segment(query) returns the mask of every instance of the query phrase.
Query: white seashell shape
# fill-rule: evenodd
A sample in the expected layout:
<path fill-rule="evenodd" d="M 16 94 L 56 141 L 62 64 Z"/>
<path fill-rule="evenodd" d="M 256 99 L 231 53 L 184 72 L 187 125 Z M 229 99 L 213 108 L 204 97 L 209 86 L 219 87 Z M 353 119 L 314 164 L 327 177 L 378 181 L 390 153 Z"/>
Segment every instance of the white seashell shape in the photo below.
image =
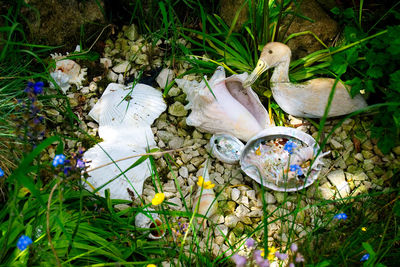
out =
<path fill-rule="evenodd" d="M 54 71 L 50 73 L 52 77 L 60 87 L 65 95 L 71 84 L 75 84 L 79 89 L 82 85 L 82 81 L 85 79 L 87 68 L 81 68 L 79 64 L 72 60 L 67 59 L 63 56 L 59 54 L 53 54 L 52 57 L 56 62 L 56 67 Z M 54 84 L 50 83 L 50 87 L 54 88 Z"/>
<path fill-rule="evenodd" d="M 144 154 L 148 149 L 156 146 L 153 133 L 150 126 L 159 115 L 166 109 L 166 105 L 163 100 L 161 93 L 152 87 L 142 84 L 137 84 L 133 89 L 120 84 L 112 83 L 107 87 L 102 96 L 90 112 L 89 115 L 99 123 L 99 135 L 104 141 L 96 145 L 84 153 L 84 158 L 88 163 L 88 170 L 89 176 L 87 180 L 87 189 L 93 189 L 108 184 L 98 191 L 103 197 L 105 189 L 110 188 L 111 198 L 131 200 L 128 189 L 133 192 L 137 196 L 142 194 L 143 184 L 146 178 L 150 177 L 150 163 L 148 159 L 131 169 L 127 170 L 130 166 L 138 160 L 140 156 L 131 158 L 132 156 Z"/>
<path fill-rule="evenodd" d="M 183 79 L 176 79 L 178 86 L 186 93 L 189 104 L 184 108 L 193 110 L 186 120 L 187 124 L 204 131 L 216 134 L 227 134 L 232 135 L 242 140 L 247 141 L 256 134 L 266 128 L 272 125 L 268 113 L 251 87 L 243 87 L 242 83 L 247 78 L 248 74 L 233 75 L 227 78 L 223 67 L 218 67 L 210 80 L 206 84 L 205 79 L 200 83 Z"/>

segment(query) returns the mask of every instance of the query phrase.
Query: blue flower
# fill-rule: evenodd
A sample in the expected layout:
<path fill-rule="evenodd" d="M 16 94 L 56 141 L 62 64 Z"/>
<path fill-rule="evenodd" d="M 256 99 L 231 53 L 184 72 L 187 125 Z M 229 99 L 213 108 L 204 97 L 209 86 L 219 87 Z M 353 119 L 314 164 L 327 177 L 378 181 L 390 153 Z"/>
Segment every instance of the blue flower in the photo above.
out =
<path fill-rule="evenodd" d="M 78 168 L 82 168 L 80 169 L 85 168 L 85 162 L 83 160 L 79 159 L 77 159 L 76 166 Z"/>
<path fill-rule="evenodd" d="M 22 251 L 26 249 L 29 245 L 33 243 L 32 239 L 29 237 L 25 235 L 22 235 L 19 239 L 17 243 L 17 247 Z"/>
<path fill-rule="evenodd" d="M 364 254 L 360 260 L 360 262 L 367 261 L 369 259 L 370 255 L 369 253 L 365 254 Z"/>
<path fill-rule="evenodd" d="M 0 167 L 0 177 L 4 176 L 5 173 L 4 172 Z"/>
<path fill-rule="evenodd" d="M 303 175 L 303 173 L 302 169 L 299 165 L 295 164 L 289 166 L 290 170 L 290 171 L 297 172 L 297 175 Z"/>
<path fill-rule="evenodd" d="M 63 165 L 65 161 L 66 157 L 65 155 L 61 154 L 57 155 L 56 154 L 52 162 L 52 165 L 55 167 L 59 165 Z"/>
<path fill-rule="evenodd" d="M 338 213 L 340 214 L 336 214 L 333 218 L 339 220 L 345 220 L 349 217 L 344 213 Z"/>
<path fill-rule="evenodd" d="M 44 83 L 41 81 L 37 82 L 33 85 L 33 92 L 35 95 L 40 94 L 44 91 L 43 90 Z"/>
<path fill-rule="evenodd" d="M 294 143 L 295 142 L 289 140 L 289 141 L 286 142 L 284 146 L 284 150 L 288 152 L 290 154 L 292 154 L 294 149 L 298 146 Z"/>

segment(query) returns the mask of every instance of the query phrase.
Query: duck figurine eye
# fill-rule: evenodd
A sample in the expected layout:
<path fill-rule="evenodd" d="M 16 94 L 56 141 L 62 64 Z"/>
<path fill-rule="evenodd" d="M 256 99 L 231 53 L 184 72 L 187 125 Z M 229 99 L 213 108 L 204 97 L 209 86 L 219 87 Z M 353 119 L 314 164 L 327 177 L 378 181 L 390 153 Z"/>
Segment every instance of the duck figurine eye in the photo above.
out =
<path fill-rule="evenodd" d="M 287 45 L 277 42 L 272 42 L 265 45 L 263 49 L 256 67 L 253 71 L 243 83 L 246 88 L 250 86 L 268 69 L 275 68 L 271 78 L 272 86 L 271 90 L 274 98 L 278 105 L 287 113 L 296 117 L 321 118 L 324 114 L 332 88 L 335 91 L 329 112 L 327 117 L 332 117 L 344 115 L 366 107 L 367 103 L 361 95 L 357 95 L 353 98 L 349 95 L 350 88 L 340 81 L 336 83 L 335 79 L 327 78 L 318 78 L 307 81 L 303 83 L 291 83 L 289 79 L 289 70 L 291 51 Z"/>

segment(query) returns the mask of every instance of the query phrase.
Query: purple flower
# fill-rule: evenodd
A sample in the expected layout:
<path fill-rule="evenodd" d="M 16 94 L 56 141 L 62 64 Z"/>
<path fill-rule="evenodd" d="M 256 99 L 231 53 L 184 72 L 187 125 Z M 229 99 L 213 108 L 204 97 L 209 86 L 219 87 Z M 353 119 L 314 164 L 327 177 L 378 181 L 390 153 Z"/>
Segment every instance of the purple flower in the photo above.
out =
<path fill-rule="evenodd" d="M 52 162 L 52 165 L 55 167 L 59 165 L 63 165 L 65 161 L 66 157 L 65 155 L 61 154 L 57 155 L 56 154 Z"/>
<path fill-rule="evenodd" d="M 260 250 L 256 250 L 253 255 L 253 257 L 256 263 L 259 267 L 269 267 L 270 265 L 270 263 L 268 259 L 264 259 L 261 255 L 262 251 Z"/>
<path fill-rule="evenodd" d="M 22 235 L 18 240 L 17 245 L 18 249 L 20 249 L 22 251 L 26 249 L 29 245 L 33 243 L 32 239 L 29 237 L 25 235 Z"/>
<path fill-rule="evenodd" d="M 255 243 L 255 240 L 252 238 L 248 238 L 245 243 L 247 247 L 251 248 L 254 247 Z"/>
<path fill-rule="evenodd" d="M 76 163 L 76 167 L 79 168 L 83 169 L 84 167 L 85 169 L 85 162 L 83 160 L 79 159 L 78 159 Z"/>
<path fill-rule="evenodd" d="M 364 254 L 360 260 L 360 262 L 367 261 L 369 259 L 370 255 L 369 253 L 365 254 Z"/>
<path fill-rule="evenodd" d="M 289 266 L 290 267 L 295 267 L 295 264 L 294 263 L 290 263 Z"/>
<path fill-rule="evenodd" d="M 339 220 L 345 220 L 349 217 L 344 213 L 338 213 L 340 214 L 336 214 L 333 218 Z"/>
<path fill-rule="evenodd" d="M 298 247 L 296 243 L 292 243 L 290 247 L 290 248 L 292 252 L 296 252 L 298 249 Z"/>
<path fill-rule="evenodd" d="M 298 175 L 303 175 L 303 173 L 302 169 L 299 165 L 295 164 L 289 166 L 290 170 L 290 171 L 297 172 Z"/>
<path fill-rule="evenodd" d="M 303 255 L 302 254 L 298 252 L 296 255 L 296 257 L 295 262 L 299 263 L 300 262 L 304 262 L 305 261 Z"/>
<path fill-rule="evenodd" d="M 244 267 L 246 265 L 247 261 L 247 259 L 243 256 L 237 255 L 239 254 L 235 254 L 232 256 L 232 260 L 235 262 L 236 266 L 237 267 Z"/>
<path fill-rule="evenodd" d="M 294 143 L 295 142 L 289 140 L 289 141 L 286 142 L 284 146 L 284 150 L 288 152 L 290 154 L 292 154 L 294 149 L 298 146 Z"/>
<path fill-rule="evenodd" d="M 288 255 L 284 253 L 276 252 L 275 255 L 279 260 L 284 260 L 288 258 Z"/>
<path fill-rule="evenodd" d="M 0 177 L 3 177 L 5 173 L 4 172 L 0 167 Z"/>

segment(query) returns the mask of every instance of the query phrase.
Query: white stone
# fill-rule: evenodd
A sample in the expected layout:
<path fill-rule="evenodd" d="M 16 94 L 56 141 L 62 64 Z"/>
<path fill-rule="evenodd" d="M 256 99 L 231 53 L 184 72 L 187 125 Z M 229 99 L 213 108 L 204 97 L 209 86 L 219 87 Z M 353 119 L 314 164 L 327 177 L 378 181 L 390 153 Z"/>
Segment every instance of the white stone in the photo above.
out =
<path fill-rule="evenodd" d="M 157 84 L 162 88 L 166 87 L 170 82 L 174 80 L 175 76 L 173 70 L 166 68 L 164 68 L 157 77 L 156 80 Z"/>
<path fill-rule="evenodd" d="M 231 198 L 233 201 L 237 201 L 239 199 L 241 191 L 236 188 L 233 188 L 231 192 Z"/>
<path fill-rule="evenodd" d="M 113 71 L 117 73 L 122 73 L 126 72 L 130 70 L 131 66 L 129 62 L 130 61 L 122 61 L 112 68 Z"/>
<path fill-rule="evenodd" d="M 180 198 L 176 197 L 175 198 L 169 199 L 168 202 L 175 204 L 177 205 L 170 205 L 171 209 L 178 210 L 182 208 L 182 202 Z"/>
<path fill-rule="evenodd" d="M 255 190 L 250 190 L 246 191 L 246 193 L 247 197 L 251 200 L 256 200 L 256 194 Z"/>
<path fill-rule="evenodd" d="M 338 150 L 343 148 L 343 145 L 334 139 L 332 139 L 331 138 L 330 143 L 334 149 Z"/>
<path fill-rule="evenodd" d="M 225 217 L 225 225 L 229 227 L 230 228 L 234 228 L 237 224 L 239 222 L 239 218 L 233 214 L 231 214 Z"/>
<path fill-rule="evenodd" d="M 117 74 L 114 72 L 110 70 L 107 74 L 107 79 L 113 82 L 116 82 L 118 79 L 118 74 Z"/>
<path fill-rule="evenodd" d="M 319 191 L 321 194 L 323 199 L 330 200 L 328 199 L 333 199 L 334 195 L 335 195 L 335 191 L 331 188 L 331 186 L 328 182 L 326 183 L 325 183 L 319 187 Z"/>
<path fill-rule="evenodd" d="M 332 183 L 331 184 L 335 186 L 338 192 L 341 197 L 346 197 L 349 195 L 350 191 L 350 187 L 348 183 L 345 178 L 345 174 L 344 174 L 343 170 L 337 170 L 330 172 L 327 176 L 328 180 Z"/>
<path fill-rule="evenodd" d="M 188 178 L 189 176 L 189 172 L 187 167 L 184 166 L 180 168 L 179 171 L 179 175 L 183 177 L 184 178 Z"/>
<path fill-rule="evenodd" d="M 243 206 L 249 207 L 249 201 L 248 197 L 244 196 L 242 196 L 239 202 L 239 203 L 245 205 Z"/>
<path fill-rule="evenodd" d="M 274 195 L 268 192 L 265 192 L 264 197 L 267 204 L 272 204 L 276 203 L 276 199 L 275 199 Z"/>
<path fill-rule="evenodd" d="M 111 67 L 112 65 L 112 60 L 108 58 L 100 58 L 100 63 L 103 64 L 104 68 L 106 68 L 106 69 Z"/>
<path fill-rule="evenodd" d="M 215 232 L 216 236 L 224 236 L 226 237 L 228 233 L 228 228 L 225 224 L 221 224 L 216 226 L 216 230 Z"/>
<path fill-rule="evenodd" d="M 236 209 L 235 213 L 238 218 L 240 218 L 247 217 L 250 211 L 247 207 L 242 204 L 240 204 Z"/>

